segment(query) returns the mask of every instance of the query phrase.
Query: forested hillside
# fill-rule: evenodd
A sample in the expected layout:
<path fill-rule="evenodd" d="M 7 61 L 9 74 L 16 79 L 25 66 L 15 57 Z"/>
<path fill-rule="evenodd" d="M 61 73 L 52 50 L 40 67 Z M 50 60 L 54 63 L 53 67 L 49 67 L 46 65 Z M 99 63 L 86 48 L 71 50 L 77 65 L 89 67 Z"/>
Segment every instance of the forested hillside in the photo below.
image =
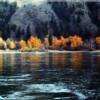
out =
<path fill-rule="evenodd" d="M 23 6 L 19 8 L 18 9 L 17 4 L 16 2 L 12 3 L 8 3 L 7 1 L 5 2 L 0 2 L 0 34 L 3 39 L 6 40 L 9 38 L 12 40 L 17 40 L 19 41 L 23 39 L 23 40 L 27 41 L 31 36 L 35 37 L 34 36 L 38 37 L 41 41 L 42 42 L 44 42 L 46 36 L 47 37 L 50 45 L 52 45 L 53 38 L 51 37 L 56 37 L 58 40 L 62 38 L 61 37 L 67 38 L 71 36 L 73 36 L 80 37 L 83 42 L 89 45 L 90 45 L 92 44 L 94 49 L 95 45 L 94 45 L 96 42 L 100 43 L 100 3 L 98 2 L 85 2 L 81 1 L 77 2 L 70 2 L 66 1 L 62 2 L 50 2 L 48 1 L 41 4 L 37 6 L 33 4 L 28 4 Z"/>

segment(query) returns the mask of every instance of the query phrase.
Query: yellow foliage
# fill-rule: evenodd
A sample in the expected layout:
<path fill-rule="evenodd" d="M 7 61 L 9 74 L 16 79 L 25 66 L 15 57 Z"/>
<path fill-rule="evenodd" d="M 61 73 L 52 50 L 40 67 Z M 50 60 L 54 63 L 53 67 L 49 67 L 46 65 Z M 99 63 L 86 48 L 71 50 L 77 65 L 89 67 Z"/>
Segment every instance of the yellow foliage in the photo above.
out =
<path fill-rule="evenodd" d="M 5 48 L 7 47 L 6 43 L 0 36 L 0 48 L 4 49 Z"/>
<path fill-rule="evenodd" d="M 62 45 L 62 41 L 59 39 L 57 39 L 55 45 L 57 47 L 61 46 Z"/>
<path fill-rule="evenodd" d="M 3 41 L 4 48 L 7 48 L 7 45 L 5 41 Z"/>
<path fill-rule="evenodd" d="M 71 36 L 64 38 L 66 37 L 62 36 L 59 38 L 58 38 L 54 36 L 52 36 L 52 45 L 49 45 L 49 41 L 48 37 L 45 37 L 44 39 L 44 43 L 41 42 L 41 39 L 36 36 L 32 36 L 26 41 L 22 40 L 18 41 L 14 40 L 16 41 L 12 41 L 8 38 L 5 42 L 1 36 L 0 39 L 0 49 L 4 49 L 8 47 L 10 49 L 15 49 L 18 43 L 18 47 L 20 44 L 20 50 L 25 51 L 23 50 L 27 50 L 31 51 L 29 50 L 35 50 L 33 51 L 38 50 L 44 49 L 44 47 L 46 48 L 50 46 L 50 48 L 55 49 L 60 49 L 61 47 L 61 50 L 64 49 L 70 48 L 69 47 L 70 44 L 70 47 L 76 50 L 77 47 L 82 46 L 84 42 L 83 43 L 82 37 L 81 37 L 77 35 L 73 35 L 75 36 Z M 95 40 L 96 44 L 100 44 L 100 36 L 99 36 L 95 38 Z"/>
<path fill-rule="evenodd" d="M 29 40 L 27 42 L 29 48 L 41 48 L 42 46 L 41 40 L 37 37 L 35 36 L 36 37 L 31 36 Z"/>
<path fill-rule="evenodd" d="M 9 46 L 10 49 L 15 49 L 16 47 L 15 43 L 13 42 L 15 41 L 10 41 Z"/>
<path fill-rule="evenodd" d="M 58 37 L 53 37 L 52 44 L 52 48 L 55 49 L 58 47 L 60 47 L 62 44 L 62 40 L 57 38 Z"/>
<path fill-rule="evenodd" d="M 25 49 L 27 46 L 26 41 L 22 40 L 19 42 L 20 46 L 21 49 Z"/>
<path fill-rule="evenodd" d="M 3 40 L 0 36 L 0 43 L 4 42 L 3 41 Z"/>
<path fill-rule="evenodd" d="M 54 50 L 56 47 L 57 38 L 53 36 L 52 41 L 52 46 L 51 46 Z"/>
<path fill-rule="evenodd" d="M 27 43 L 28 47 L 31 48 L 32 48 L 32 45 L 30 40 L 28 40 Z"/>
<path fill-rule="evenodd" d="M 45 45 L 48 46 L 49 46 L 49 42 L 48 37 L 45 37 L 44 42 Z"/>

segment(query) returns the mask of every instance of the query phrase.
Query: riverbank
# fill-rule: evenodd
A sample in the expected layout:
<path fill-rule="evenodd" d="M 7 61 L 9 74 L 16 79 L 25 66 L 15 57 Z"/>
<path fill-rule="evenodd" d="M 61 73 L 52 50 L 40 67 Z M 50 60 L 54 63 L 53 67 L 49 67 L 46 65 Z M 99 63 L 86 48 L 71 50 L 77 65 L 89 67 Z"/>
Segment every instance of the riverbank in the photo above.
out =
<path fill-rule="evenodd" d="M 48 53 L 85 53 L 83 52 L 92 53 L 100 53 L 100 50 L 88 51 L 87 50 L 81 51 L 83 50 L 79 51 L 70 51 L 66 50 L 68 51 L 62 50 L 63 51 L 57 50 L 46 50 L 36 51 L 32 51 L 28 52 L 30 51 L 26 51 L 14 50 L 0 50 L 0 53 L 33 53 L 37 54 Z"/>

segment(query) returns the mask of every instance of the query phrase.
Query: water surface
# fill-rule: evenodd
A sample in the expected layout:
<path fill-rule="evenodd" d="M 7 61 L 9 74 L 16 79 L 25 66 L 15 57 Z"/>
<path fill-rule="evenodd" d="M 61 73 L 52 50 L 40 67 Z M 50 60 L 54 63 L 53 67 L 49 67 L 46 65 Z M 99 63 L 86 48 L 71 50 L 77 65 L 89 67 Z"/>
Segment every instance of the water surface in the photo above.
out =
<path fill-rule="evenodd" d="M 100 54 L 98 53 L 89 53 L 83 52 L 85 53 L 80 52 L 82 53 L 42 53 L 38 54 L 30 53 L 13 54 L 9 53 L 8 54 L 2 53 L 0 55 L 0 95 L 8 100 L 57 100 L 97 100 L 100 96 L 100 78 L 99 80 L 100 74 Z"/>

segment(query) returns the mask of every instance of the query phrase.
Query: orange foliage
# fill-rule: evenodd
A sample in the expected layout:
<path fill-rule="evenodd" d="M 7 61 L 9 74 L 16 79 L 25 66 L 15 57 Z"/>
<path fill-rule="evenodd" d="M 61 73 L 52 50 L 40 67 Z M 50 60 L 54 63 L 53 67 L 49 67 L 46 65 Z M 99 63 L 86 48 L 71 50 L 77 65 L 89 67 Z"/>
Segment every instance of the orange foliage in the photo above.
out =
<path fill-rule="evenodd" d="M 61 40 L 56 37 L 53 37 L 52 44 L 52 48 L 55 49 L 60 46 L 61 46 Z"/>
<path fill-rule="evenodd" d="M 57 39 L 55 43 L 55 45 L 56 47 L 61 46 L 62 43 L 60 39 Z"/>
<path fill-rule="evenodd" d="M 63 38 L 65 37 L 61 36 L 61 40 L 62 46 L 66 46 L 66 45 L 69 41 L 69 39 L 67 38 Z"/>
<path fill-rule="evenodd" d="M 96 37 L 96 43 L 99 44 L 100 44 L 100 37 Z"/>
<path fill-rule="evenodd" d="M 71 48 L 77 48 L 78 46 L 82 46 L 83 42 L 81 37 L 76 35 L 74 36 L 70 36 L 66 38 L 65 39 L 62 35 L 59 40 L 57 37 L 53 36 L 52 44 L 52 48 L 55 49 L 59 47 L 62 47 L 60 48 L 65 47 L 66 47 L 69 42 L 71 43 Z"/>
<path fill-rule="evenodd" d="M 71 36 L 64 38 L 66 37 L 62 36 L 60 38 L 54 37 L 56 36 L 52 36 L 52 45 L 50 45 L 49 44 L 49 40 L 47 36 L 46 38 L 45 36 L 44 41 L 42 44 L 40 37 L 39 39 L 37 36 L 32 36 L 26 41 L 22 40 L 15 42 L 17 41 L 13 41 L 8 38 L 7 41 L 3 40 L 1 36 L 0 39 L 0 49 L 4 49 L 8 48 L 11 49 L 15 49 L 18 43 L 18 46 L 19 44 L 21 50 L 23 51 L 24 50 L 29 50 L 27 49 L 32 50 L 33 50 L 37 49 L 35 50 L 42 49 L 50 48 L 48 47 L 50 46 L 51 49 L 57 49 L 61 50 L 69 48 L 69 50 L 71 46 L 72 49 L 76 49 L 80 46 L 83 46 L 84 48 L 83 43 L 84 43 L 82 39 L 83 38 L 77 35 L 73 35 L 75 36 Z M 100 38 L 98 35 L 95 40 L 97 44 L 100 44 Z"/>
<path fill-rule="evenodd" d="M 35 37 L 31 36 L 29 40 L 27 42 L 29 48 L 41 48 L 42 46 L 41 40 L 36 36 Z"/>
<path fill-rule="evenodd" d="M 75 35 L 75 36 L 70 37 L 71 47 L 73 48 L 77 48 L 78 46 L 82 46 L 83 42 L 81 37 Z"/>

